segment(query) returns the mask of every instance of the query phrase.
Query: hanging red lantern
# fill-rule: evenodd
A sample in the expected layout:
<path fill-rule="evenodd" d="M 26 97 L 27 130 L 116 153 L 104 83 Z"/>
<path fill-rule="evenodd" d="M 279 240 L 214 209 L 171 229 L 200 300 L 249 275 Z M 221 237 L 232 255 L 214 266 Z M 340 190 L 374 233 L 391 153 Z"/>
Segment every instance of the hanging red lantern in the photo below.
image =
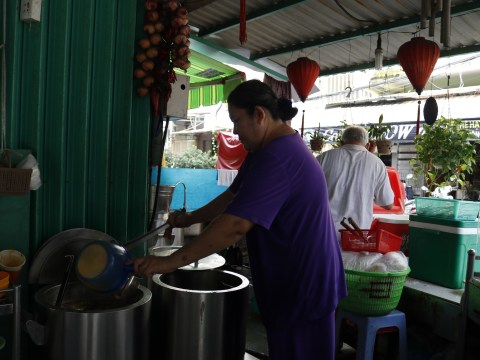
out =
<path fill-rule="evenodd" d="M 320 73 L 320 67 L 315 61 L 311 60 L 306 57 L 300 57 L 295 61 L 289 64 L 286 69 L 288 78 L 291 83 L 294 87 L 302 102 L 304 102 L 308 96 L 313 86 L 315 81 L 318 77 Z"/>
<path fill-rule="evenodd" d="M 320 67 L 315 61 L 311 60 L 306 57 L 300 57 L 295 61 L 289 64 L 286 69 L 288 78 L 290 82 L 293 86 L 296 91 L 302 102 L 306 102 L 305 101 L 314 85 L 315 80 L 319 77 L 320 73 Z M 303 138 L 304 122 L 304 110 L 303 110 L 301 130 L 301 135 Z"/>
<path fill-rule="evenodd" d="M 440 47 L 434 42 L 421 37 L 415 37 L 408 42 L 403 44 L 398 50 L 397 57 L 410 82 L 420 96 L 435 66 L 440 54 Z M 418 100 L 417 120 L 416 133 L 418 136 L 420 127 L 420 100 Z"/>
<path fill-rule="evenodd" d="M 421 94 L 435 66 L 440 54 L 440 47 L 433 41 L 427 40 L 422 37 L 415 37 L 408 42 L 403 44 L 399 49 L 397 53 L 397 57 L 410 82 L 418 94 L 419 96 Z"/>

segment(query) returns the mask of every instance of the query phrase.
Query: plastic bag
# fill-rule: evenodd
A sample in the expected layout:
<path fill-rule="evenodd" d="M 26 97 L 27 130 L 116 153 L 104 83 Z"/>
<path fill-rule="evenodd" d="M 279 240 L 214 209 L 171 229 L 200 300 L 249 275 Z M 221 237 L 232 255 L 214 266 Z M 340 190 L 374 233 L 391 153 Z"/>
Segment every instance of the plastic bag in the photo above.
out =
<path fill-rule="evenodd" d="M 32 169 L 32 173 L 30 183 L 30 190 L 37 190 L 41 187 L 42 183 L 41 179 L 40 172 L 36 158 L 33 155 L 29 154 L 17 165 L 17 168 L 26 169 Z"/>
<path fill-rule="evenodd" d="M 399 272 L 408 269 L 408 258 L 400 251 L 391 252 L 384 254 L 373 252 L 358 252 L 342 251 L 342 256 L 344 268 L 350 270 L 372 272 Z"/>
<path fill-rule="evenodd" d="M 395 252 L 391 252 L 384 254 L 380 260 L 382 262 L 386 265 L 387 271 L 388 272 L 397 272 L 402 271 L 408 268 L 408 258 L 400 251 L 393 251 Z"/>
<path fill-rule="evenodd" d="M 363 271 L 367 271 L 368 268 L 380 258 L 382 257 L 382 254 L 373 252 L 341 252 L 344 260 L 344 268 L 350 270 Z"/>

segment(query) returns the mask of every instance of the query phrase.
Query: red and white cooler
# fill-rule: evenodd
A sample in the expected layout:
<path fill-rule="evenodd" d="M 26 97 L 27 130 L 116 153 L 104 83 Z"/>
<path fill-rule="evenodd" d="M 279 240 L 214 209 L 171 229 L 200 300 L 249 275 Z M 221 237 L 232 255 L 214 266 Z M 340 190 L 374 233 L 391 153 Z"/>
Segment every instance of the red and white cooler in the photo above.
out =
<path fill-rule="evenodd" d="M 405 240 L 408 236 L 409 232 L 409 214 L 374 214 L 374 218 L 378 220 L 377 227 L 384 230 L 394 234 L 403 237 Z"/>

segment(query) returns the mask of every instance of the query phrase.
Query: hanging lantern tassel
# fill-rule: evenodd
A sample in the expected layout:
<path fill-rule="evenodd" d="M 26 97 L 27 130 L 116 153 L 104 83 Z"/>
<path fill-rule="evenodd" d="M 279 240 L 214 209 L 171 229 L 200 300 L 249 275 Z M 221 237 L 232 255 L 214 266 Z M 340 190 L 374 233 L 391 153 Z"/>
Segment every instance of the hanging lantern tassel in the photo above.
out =
<path fill-rule="evenodd" d="M 240 0 L 240 27 L 239 40 L 242 46 L 247 40 L 246 27 L 246 0 Z"/>
<path fill-rule="evenodd" d="M 304 129 L 304 118 L 305 110 L 303 110 L 302 113 L 301 129 L 301 136 L 303 139 Z"/>
<path fill-rule="evenodd" d="M 416 133 L 417 136 L 419 134 L 420 124 L 420 106 L 421 102 L 422 101 L 418 100 L 418 105 L 417 116 Z"/>

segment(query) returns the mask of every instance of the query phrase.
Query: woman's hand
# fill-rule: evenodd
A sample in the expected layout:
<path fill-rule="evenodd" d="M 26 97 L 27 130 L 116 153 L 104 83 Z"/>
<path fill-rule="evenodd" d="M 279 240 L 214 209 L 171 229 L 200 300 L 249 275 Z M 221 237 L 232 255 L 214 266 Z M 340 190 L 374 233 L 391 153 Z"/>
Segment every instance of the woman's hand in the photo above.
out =
<path fill-rule="evenodd" d="M 138 258 L 133 260 L 133 264 L 135 273 L 141 276 L 146 277 L 150 277 L 155 274 L 160 274 L 172 272 L 176 269 L 169 264 L 168 257 L 162 257 L 149 255 L 147 256 Z"/>
<path fill-rule="evenodd" d="M 190 212 L 186 212 L 183 210 L 178 210 L 169 214 L 168 220 L 167 221 L 172 227 L 177 228 L 182 228 L 187 227 L 193 224 L 191 217 L 191 213 Z"/>

